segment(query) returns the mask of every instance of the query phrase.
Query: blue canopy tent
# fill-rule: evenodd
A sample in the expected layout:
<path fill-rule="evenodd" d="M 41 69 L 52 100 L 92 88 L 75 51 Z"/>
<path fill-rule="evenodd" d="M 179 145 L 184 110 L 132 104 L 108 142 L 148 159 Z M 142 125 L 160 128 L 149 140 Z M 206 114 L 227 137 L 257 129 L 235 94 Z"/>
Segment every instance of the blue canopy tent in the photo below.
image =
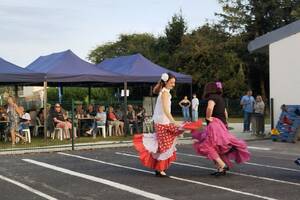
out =
<path fill-rule="evenodd" d="M 91 90 L 90 85 L 97 83 L 121 83 L 124 81 L 122 75 L 107 71 L 103 69 L 99 69 L 94 65 L 83 60 L 76 55 L 70 50 L 61 52 L 55 53 L 45 56 L 41 56 L 34 61 L 25 68 L 27 69 L 46 74 L 46 80 L 44 83 L 44 89 L 46 90 L 48 82 L 53 85 L 57 83 L 61 90 L 63 85 L 89 85 L 89 101 L 90 99 Z M 46 106 L 47 97 L 46 91 L 45 92 L 44 101 Z"/>
<path fill-rule="evenodd" d="M 127 91 L 127 82 L 143 82 L 150 83 L 157 82 L 161 76 L 162 73 L 168 72 L 173 74 L 176 78 L 176 82 L 181 83 L 186 83 L 190 84 L 191 95 L 192 97 L 192 77 L 189 75 L 181 74 L 165 68 L 154 63 L 149 60 L 139 53 L 127 56 L 122 56 L 114 58 L 106 59 L 96 66 L 100 69 L 104 69 L 112 72 L 116 72 L 123 75 L 126 80 L 124 83 L 124 90 Z M 151 102 L 152 112 L 153 114 L 153 102 L 151 97 Z M 150 95 L 152 98 L 152 85 L 150 91 Z M 125 106 L 127 103 L 127 98 L 125 94 Z"/>
<path fill-rule="evenodd" d="M 31 71 L 32 70 L 25 69 L 9 62 L 1 58 L 0 59 L 0 84 L 14 84 L 18 83 L 19 84 L 23 84 L 40 83 L 44 81 L 44 79 L 45 75 L 43 73 L 39 73 Z"/>
<path fill-rule="evenodd" d="M 152 62 L 146 58 L 142 55 L 138 53 L 133 55 L 117 57 L 116 58 L 106 59 L 97 65 L 98 68 L 107 70 L 111 72 L 116 72 L 123 75 L 126 79 L 127 82 L 157 82 L 162 73 L 168 72 L 173 74 L 176 78 L 178 83 L 192 83 L 192 76 L 178 73 L 162 67 Z"/>
<path fill-rule="evenodd" d="M 98 69 L 94 65 L 83 60 L 76 55 L 70 50 L 61 52 L 55 53 L 45 56 L 41 56 L 34 61 L 25 68 L 36 72 L 45 73 L 47 82 L 62 83 L 69 83 L 92 82 L 107 82 L 114 83 L 123 82 L 122 77 L 120 74 L 115 73 L 107 71 L 104 69 Z"/>

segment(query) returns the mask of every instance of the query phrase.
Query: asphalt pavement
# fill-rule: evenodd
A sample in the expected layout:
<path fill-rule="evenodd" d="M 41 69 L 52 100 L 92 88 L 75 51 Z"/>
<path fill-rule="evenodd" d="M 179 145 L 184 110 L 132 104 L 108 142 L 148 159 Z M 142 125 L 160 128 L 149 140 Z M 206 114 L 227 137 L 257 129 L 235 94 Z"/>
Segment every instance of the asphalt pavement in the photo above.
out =
<path fill-rule="evenodd" d="M 142 166 L 133 147 L 123 147 L 88 150 L 16 155 L 0 155 L 1 162 L 0 167 L 0 176 L 1 200 L 53 199 L 80 199 L 84 200 L 101 199 L 107 199 L 111 200 L 120 199 L 200 199 L 208 200 L 261 199 L 273 200 L 277 199 L 288 200 L 300 198 L 300 168 L 292 162 L 300 155 L 299 143 L 294 144 L 273 142 L 269 140 L 248 141 L 249 149 L 252 154 L 251 160 L 246 164 L 236 165 L 226 176 L 214 177 L 209 174 L 214 171 L 212 163 L 208 160 L 195 154 L 190 144 L 178 145 L 178 151 L 177 160 L 171 166 L 167 172 L 170 177 L 166 178 L 155 177 L 152 171 Z"/>

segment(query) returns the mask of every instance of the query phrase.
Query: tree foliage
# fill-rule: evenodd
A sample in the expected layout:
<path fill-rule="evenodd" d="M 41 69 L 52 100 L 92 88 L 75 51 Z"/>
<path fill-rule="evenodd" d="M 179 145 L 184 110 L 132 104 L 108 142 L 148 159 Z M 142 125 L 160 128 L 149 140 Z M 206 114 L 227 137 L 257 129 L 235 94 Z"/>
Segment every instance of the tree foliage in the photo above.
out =
<path fill-rule="evenodd" d="M 300 18 L 300 0 L 294 0 L 218 0 L 223 8 L 223 12 L 218 14 L 220 20 L 215 24 L 208 23 L 189 32 L 186 22 L 181 12 L 175 14 L 168 23 L 165 28 L 165 34 L 157 37 L 147 33 L 126 35 L 121 34 L 117 41 L 101 45 L 91 51 L 88 57 L 93 63 L 98 63 L 107 58 L 136 53 L 140 53 L 154 62 L 170 69 L 192 75 L 193 79 L 194 90 L 200 95 L 204 84 L 208 82 L 220 80 L 224 83 L 226 97 L 236 98 L 243 94 L 247 87 L 253 89 L 255 94 L 261 94 L 265 97 L 268 97 L 268 84 L 269 80 L 268 67 L 268 54 L 255 53 L 251 55 L 247 50 L 247 46 L 249 42 L 257 37 L 294 21 Z M 179 91 L 186 94 L 186 89 L 179 87 Z"/>

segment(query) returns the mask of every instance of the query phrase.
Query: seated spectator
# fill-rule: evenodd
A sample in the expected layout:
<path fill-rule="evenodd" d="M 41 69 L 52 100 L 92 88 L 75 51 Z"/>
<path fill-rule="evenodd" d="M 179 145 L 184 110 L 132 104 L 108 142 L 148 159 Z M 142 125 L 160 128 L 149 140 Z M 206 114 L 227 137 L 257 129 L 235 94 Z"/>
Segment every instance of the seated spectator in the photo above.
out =
<path fill-rule="evenodd" d="M 8 117 L 6 111 L 4 107 L 0 106 L 0 121 L 7 121 L 8 119 Z"/>
<path fill-rule="evenodd" d="M 29 113 L 31 119 L 30 124 L 31 128 L 32 127 L 36 126 L 36 122 L 37 112 L 36 107 L 37 106 L 33 105 L 30 110 Z"/>
<path fill-rule="evenodd" d="M 99 105 L 98 110 L 96 117 L 95 116 L 97 126 L 100 125 L 98 126 L 106 125 L 107 116 L 105 111 L 105 107 L 104 106 L 100 106 Z"/>
<path fill-rule="evenodd" d="M 90 105 L 88 105 L 86 113 L 87 117 L 95 117 L 97 113 L 94 109 L 94 107 L 91 103 Z"/>
<path fill-rule="evenodd" d="M 126 112 L 127 119 L 129 124 L 132 125 L 133 129 L 133 133 L 137 133 L 138 131 L 138 127 L 136 114 L 134 110 L 132 105 L 128 105 L 127 108 L 127 114 Z"/>
<path fill-rule="evenodd" d="M 53 119 L 52 117 L 55 127 L 60 128 L 62 128 L 64 131 L 64 138 L 70 138 L 70 133 L 69 129 L 73 128 L 72 127 L 72 125 L 67 119 L 67 117 L 63 111 L 60 104 L 58 103 L 55 104 L 55 109 L 52 115 Z M 75 136 L 76 138 L 76 134 L 75 132 Z"/>
<path fill-rule="evenodd" d="M 31 118 L 30 114 L 24 111 L 24 107 L 22 106 L 19 107 L 21 113 L 20 114 L 19 132 L 24 138 L 24 135 L 23 130 L 25 129 L 29 129 L 30 124 L 31 122 Z"/>
<path fill-rule="evenodd" d="M 41 125 L 44 125 L 44 120 L 45 122 L 44 117 L 44 108 L 41 108 L 38 113 L 37 116 L 37 118 L 39 118 Z"/>
<path fill-rule="evenodd" d="M 145 108 L 141 105 L 139 107 L 138 105 L 137 115 L 136 113 L 138 126 L 140 128 L 139 131 L 142 132 L 143 123 L 145 120 L 146 112 Z"/>
<path fill-rule="evenodd" d="M 114 128 L 115 126 L 116 134 L 118 136 L 124 135 L 124 122 L 118 120 L 115 114 L 112 106 L 109 106 L 108 110 L 107 119 L 110 125 L 111 124 Z"/>
<path fill-rule="evenodd" d="M 115 112 L 114 112 L 118 120 L 124 122 L 124 115 L 120 106 L 118 106 L 120 105 L 116 106 Z"/>
<path fill-rule="evenodd" d="M 79 118 L 83 118 L 86 114 L 83 108 L 82 103 L 81 103 L 77 105 L 76 108 L 75 112 L 78 119 Z"/>
<path fill-rule="evenodd" d="M 95 122 L 92 127 L 91 127 L 89 131 L 85 132 L 90 135 L 91 135 L 93 131 L 94 131 L 97 126 L 104 126 L 102 125 L 106 126 L 106 120 L 107 118 L 105 110 L 104 112 L 105 108 L 104 106 L 99 106 L 98 108 L 98 112 L 96 114 L 95 118 Z"/>
<path fill-rule="evenodd" d="M 89 104 L 85 113 L 86 113 L 86 117 L 88 118 L 92 118 L 92 120 L 90 120 L 86 121 L 83 125 L 83 127 L 87 127 L 89 130 L 85 132 L 90 135 L 94 129 L 95 128 L 95 124 L 93 119 L 96 115 L 96 113 L 94 109 L 94 106 L 91 104 Z"/>

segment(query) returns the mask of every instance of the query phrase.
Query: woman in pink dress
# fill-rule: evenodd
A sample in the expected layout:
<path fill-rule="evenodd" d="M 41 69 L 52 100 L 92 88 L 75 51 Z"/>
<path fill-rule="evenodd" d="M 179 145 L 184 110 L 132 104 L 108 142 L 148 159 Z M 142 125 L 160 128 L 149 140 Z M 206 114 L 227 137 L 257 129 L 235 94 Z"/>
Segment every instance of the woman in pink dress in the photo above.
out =
<path fill-rule="evenodd" d="M 206 112 L 206 117 L 207 127 L 201 132 L 197 131 L 193 131 L 193 137 L 195 140 L 194 147 L 197 153 L 206 157 L 214 162 L 216 166 L 217 171 L 211 174 L 216 176 L 225 175 L 227 170 L 233 167 L 233 163 L 229 160 L 233 160 L 237 163 L 242 163 L 248 161 L 250 158 L 250 154 L 244 141 L 238 139 L 232 134 L 228 131 L 227 124 L 227 118 L 228 118 L 224 100 L 222 97 L 222 86 L 221 82 L 211 83 L 206 84 L 204 91 L 203 98 L 208 101 Z"/>
<path fill-rule="evenodd" d="M 157 99 L 154 112 L 153 119 L 155 126 L 156 133 L 150 134 L 138 134 L 134 136 L 133 142 L 136 149 L 139 153 L 141 162 L 145 166 L 155 170 L 156 176 L 163 177 L 167 177 L 165 171 L 176 158 L 176 147 L 175 149 L 176 141 L 176 137 L 184 132 L 177 126 L 171 112 L 171 96 L 170 91 L 175 85 L 176 78 L 173 75 L 168 73 L 163 73 L 161 79 L 154 88 L 153 93 L 159 94 Z"/>

